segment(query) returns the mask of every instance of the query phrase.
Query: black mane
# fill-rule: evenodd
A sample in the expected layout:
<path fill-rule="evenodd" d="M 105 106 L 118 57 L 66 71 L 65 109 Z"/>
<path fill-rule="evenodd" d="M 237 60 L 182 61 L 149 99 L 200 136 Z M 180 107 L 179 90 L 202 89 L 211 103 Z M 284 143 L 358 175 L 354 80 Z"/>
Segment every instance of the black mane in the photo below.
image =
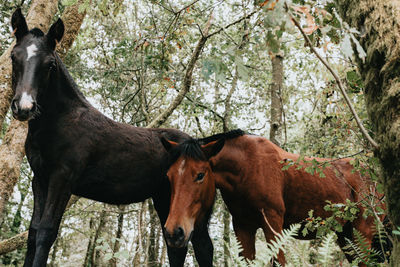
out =
<path fill-rule="evenodd" d="M 217 134 L 207 137 L 199 139 L 196 139 L 202 144 L 206 144 L 210 142 L 219 140 L 222 138 L 224 138 L 226 140 L 232 139 L 237 137 L 242 136 L 246 134 L 243 130 L 239 129 L 235 129 L 225 133 L 221 133 Z"/>
<path fill-rule="evenodd" d="M 61 59 L 55 51 L 55 53 L 56 63 L 59 69 L 64 75 L 65 78 L 68 83 L 69 86 L 75 94 L 75 95 L 81 102 L 86 104 L 87 105 L 91 105 L 87 100 L 84 95 L 82 91 L 79 88 L 70 74 L 67 68 Z"/>
<path fill-rule="evenodd" d="M 169 154 L 170 155 L 169 162 L 169 167 L 174 162 L 181 156 L 191 158 L 195 160 L 206 161 L 207 159 L 202 150 L 200 146 L 208 143 L 222 139 L 228 140 L 236 138 L 242 136 L 246 134 L 243 130 L 237 129 L 225 133 L 221 133 L 213 135 L 208 137 L 196 139 L 193 138 L 185 141 L 174 148 L 173 148 Z"/>

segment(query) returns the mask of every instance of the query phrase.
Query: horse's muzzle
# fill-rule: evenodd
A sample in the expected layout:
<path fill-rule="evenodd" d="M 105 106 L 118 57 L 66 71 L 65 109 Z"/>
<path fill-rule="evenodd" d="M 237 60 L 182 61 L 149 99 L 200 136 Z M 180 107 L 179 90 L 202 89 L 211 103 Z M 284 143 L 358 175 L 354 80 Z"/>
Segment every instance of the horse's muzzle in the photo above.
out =
<path fill-rule="evenodd" d="M 185 233 L 182 227 L 178 227 L 174 229 L 172 233 L 170 233 L 164 226 L 165 237 L 168 244 L 171 247 L 179 248 L 186 247 L 192 235 L 192 232 L 189 237 L 190 238 L 185 239 Z"/>
<path fill-rule="evenodd" d="M 36 101 L 28 101 L 14 98 L 12 101 L 11 105 L 12 113 L 14 118 L 21 121 L 25 121 L 30 119 L 33 117 L 37 110 L 37 106 Z"/>

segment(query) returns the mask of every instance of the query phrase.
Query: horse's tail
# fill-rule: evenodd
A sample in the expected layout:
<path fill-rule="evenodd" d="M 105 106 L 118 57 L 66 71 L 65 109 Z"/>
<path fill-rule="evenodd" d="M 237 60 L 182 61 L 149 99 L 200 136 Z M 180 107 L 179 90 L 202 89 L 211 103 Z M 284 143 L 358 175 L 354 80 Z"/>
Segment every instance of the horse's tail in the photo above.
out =
<path fill-rule="evenodd" d="M 382 222 L 384 227 L 384 229 L 377 229 L 377 231 L 374 236 L 372 241 L 371 248 L 379 252 L 379 254 L 377 257 L 377 262 L 384 262 L 386 258 L 387 262 L 388 261 L 390 257 L 393 246 L 391 239 L 392 235 L 392 226 L 390 221 L 388 217 L 386 216 L 385 216 Z"/>

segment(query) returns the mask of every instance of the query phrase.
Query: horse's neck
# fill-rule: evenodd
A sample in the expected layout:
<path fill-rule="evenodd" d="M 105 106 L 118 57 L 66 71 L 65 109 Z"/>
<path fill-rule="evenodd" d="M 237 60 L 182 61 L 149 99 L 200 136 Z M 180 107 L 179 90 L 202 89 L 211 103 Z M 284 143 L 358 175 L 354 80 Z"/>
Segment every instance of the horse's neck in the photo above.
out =
<path fill-rule="evenodd" d="M 214 174 L 215 179 L 216 187 L 222 190 L 232 191 L 236 184 L 240 183 L 242 176 L 242 172 L 243 170 L 242 165 L 243 163 L 239 161 L 242 157 L 236 153 L 244 153 L 246 152 L 236 150 L 232 154 L 231 146 L 233 145 L 231 141 L 226 141 L 225 145 L 222 151 L 216 156 L 212 160 L 212 170 Z"/>
<path fill-rule="evenodd" d="M 44 96 L 41 104 L 43 111 L 52 116 L 57 116 L 59 112 L 65 114 L 79 107 L 88 107 L 90 106 L 89 102 L 85 99 L 83 95 L 79 90 L 72 78 L 63 64 L 60 59 L 59 63 L 58 70 L 54 75 Z"/>

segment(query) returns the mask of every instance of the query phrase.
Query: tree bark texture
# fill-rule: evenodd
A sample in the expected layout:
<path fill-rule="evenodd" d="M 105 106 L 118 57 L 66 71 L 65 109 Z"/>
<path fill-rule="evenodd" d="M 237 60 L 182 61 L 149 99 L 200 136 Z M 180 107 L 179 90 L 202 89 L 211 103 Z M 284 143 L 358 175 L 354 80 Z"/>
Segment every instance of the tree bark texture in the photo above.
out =
<path fill-rule="evenodd" d="M 4 241 L 0 242 L 0 255 L 2 255 L 10 252 L 20 248 L 22 247 L 21 244 L 25 245 L 27 240 L 28 234 L 28 232 L 26 231 L 11 238 Z"/>
<path fill-rule="evenodd" d="M 231 216 L 225 204 L 221 204 L 223 205 L 222 210 L 223 208 L 223 220 L 224 226 L 223 237 L 224 245 L 223 243 L 224 253 L 224 265 L 225 267 L 229 267 L 229 259 L 230 251 L 229 253 L 230 243 L 230 234 L 231 230 L 230 228 Z"/>
<path fill-rule="evenodd" d="M 120 209 L 120 211 L 118 215 L 118 220 L 117 229 L 115 237 L 115 242 L 113 248 L 113 255 L 115 255 L 120 250 L 122 234 L 123 229 L 124 215 L 124 211 L 126 206 L 121 206 Z M 117 259 L 118 258 L 114 257 L 110 259 L 109 264 L 110 267 L 117 267 Z"/>
<path fill-rule="evenodd" d="M 277 54 L 272 56 L 271 60 L 272 64 L 272 83 L 270 87 L 271 106 L 270 115 L 270 138 L 269 136 L 270 141 L 274 143 L 279 146 L 282 133 L 282 107 L 281 94 L 283 86 L 283 57 Z"/>
<path fill-rule="evenodd" d="M 159 226 L 158 217 L 151 199 L 148 200 L 148 208 L 150 220 L 149 225 L 150 225 L 149 240 L 147 246 L 147 262 L 147 266 L 155 266 L 157 265 L 158 253 L 156 245 L 157 231 Z"/>
<path fill-rule="evenodd" d="M 28 128 L 26 122 L 21 122 L 13 119 L 3 139 L 3 142 L 0 146 L 0 226 L 4 216 L 4 209 L 13 191 L 13 189 L 18 180 L 20 173 L 20 167 L 25 154 L 24 147 L 26 137 Z M 67 7 L 64 12 L 62 18 L 65 24 L 65 34 L 57 50 L 62 58 L 64 57 L 76 38 L 85 15 L 84 13 L 79 13 L 78 9 L 83 0 L 80 0 L 74 5 Z M 57 5 L 58 1 L 55 1 L 55 8 L 50 8 L 52 1 L 39 1 L 37 0 L 33 2 L 27 17 L 28 27 L 38 27 L 45 31 L 49 26 L 51 19 L 57 11 Z M 5 112 L 7 112 L 12 95 L 11 83 L 7 83 L 6 91 L 0 90 L 0 111 L 3 107 L 2 100 L 7 99 L 7 108 Z M 2 79 L 3 66 L 0 59 L 0 79 Z M 3 121 L 4 117 L 0 112 L 0 120 Z M 38 17 L 47 17 L 45 21 L 42 19 L 38 19 Z M 38 11 L 47 12 L 42 14 Z M 7 49 L 5 54 L 9 53 Z M 7 92 L 11 93 L 11 97 Z M 11 72 L 11 66 L 10 70 L 9 77 Z"/>
<path fill-rule="evenodd" d="M 367 54 L 365 62 L 356 56 L 360 73 L 364 81 L 366 105 L 370 120 L 372 124 L 375 137 L 380 149 L 375 151 L 381 163 L 383 174 L 382 178 L 385 190 L 386 202 L 390 218 L 395 228 L 400 227 L 400 110 L 399 106 L 400 100 L 400 47 L 398 43 L 400 39 L 400 0 L 384 0 L 380 1 L 366 0 L 336 0 L 339 11 L 344 20 L 351 26 L 360 31 L 359 42 Z M 399 236 L 394 236 L 395 245 L 392 254 L 391 266 L 400 266 L 400 243 Z"/>
<path fill-rule="evenodd" d="M 13 192 L 14 187 L 17 182 L 20 175 L 20 168 L 23 158 L 25 154 L 24 147 L 26 137 L 27 129 L 27 123 L 13 120 L 9 126 L 8 130 L 5 136 L 2 141 L 3 142 L 0 146 L 0 226 L 4 218 L 4 211 L 9 199 Z"/>

